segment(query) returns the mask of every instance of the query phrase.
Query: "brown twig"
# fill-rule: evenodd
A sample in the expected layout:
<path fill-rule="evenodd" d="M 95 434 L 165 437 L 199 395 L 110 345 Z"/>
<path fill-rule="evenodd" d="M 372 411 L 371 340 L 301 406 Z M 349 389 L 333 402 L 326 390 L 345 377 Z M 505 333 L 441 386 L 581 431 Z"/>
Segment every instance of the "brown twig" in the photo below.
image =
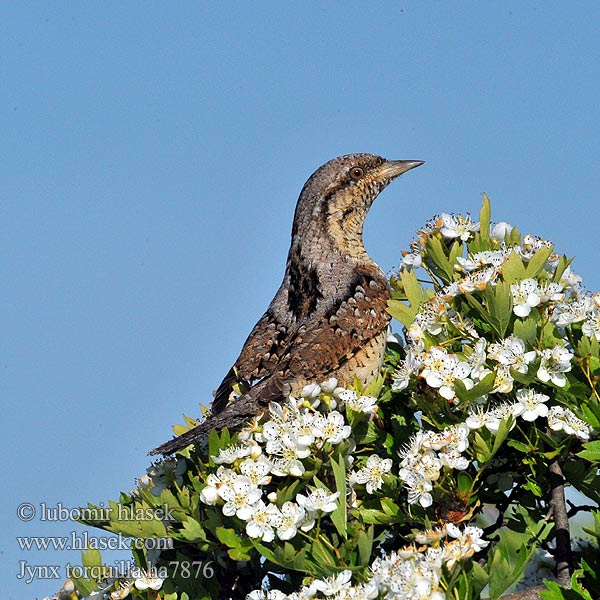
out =
<path fill-rule="evenodd" d="M 576 505 L 567 499 L 567 503 L 569 506 L 568 517 L 570 518 L 574 516 L 578 513 L 584 511 L 589 512 L 593 511 L 598 510 L 598 505 Z"/>
<path fill-rule="evenodd" d="M 528 588 L 503 596 L 502 595 L 502 600 L 541 600 L 540 592 L 547 589 L 545 585 L 533 586 L 535 587 Z"/>
<path fill-rule="evenodd" d="M 570 536 L 569 523 L 564 490 L 564 479 L 562 470 L 557 460 L 553 460 L 549 466 L 549 475 L 551 494 L 550 505 L 552 509 L 556 531 L 556 547 L 554 552 L 556 563 L 556 572 L 557 582 L 562 586 L 570 589 L 572 562 L 571 541 Z"/>

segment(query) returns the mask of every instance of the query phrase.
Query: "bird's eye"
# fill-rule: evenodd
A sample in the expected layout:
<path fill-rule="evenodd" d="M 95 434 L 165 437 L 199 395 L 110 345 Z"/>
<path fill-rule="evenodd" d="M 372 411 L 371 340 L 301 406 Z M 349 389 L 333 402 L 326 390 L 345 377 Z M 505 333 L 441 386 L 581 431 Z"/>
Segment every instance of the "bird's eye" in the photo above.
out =
<path fill-rule="evenodd" d="M 353 180 L 357 180 L 363 177 L 364 175 L 364 169 L 360 167 L 352 167 L 349 171 L 349 175 Z"/>

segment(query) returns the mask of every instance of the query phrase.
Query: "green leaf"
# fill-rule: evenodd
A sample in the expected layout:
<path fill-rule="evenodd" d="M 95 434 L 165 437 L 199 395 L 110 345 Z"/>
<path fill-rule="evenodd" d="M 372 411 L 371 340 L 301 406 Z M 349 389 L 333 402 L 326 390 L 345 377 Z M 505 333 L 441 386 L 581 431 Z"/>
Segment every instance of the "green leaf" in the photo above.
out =
<path fill-rule="evenodd" d="M 591 338 L 584 335 L 579 341 L 576 348 L 578 356 L 583 357 L 589 356 L 597 360 L 598 355 L 600 351 L 600 344 L 595 336 Z M 592 364 L 590 364 L 590 365 L 594 371 Z"/>
<path fill-rule="evenodd" d="M 454 384 L 456 395 L 461 402 L 469 402 L 483 396 L 491 391 L 494 387 L 495 373 L 491 372 L 475 385 L 471 389 L 467 389 L 464 384 L 460 379 L 455 379 Z"/>
<path fill-rule="evenodd" d="M 463 471 L 458 473 L 457 478 L 458 490 L 463 496 L 471 491 L 473 484 L 473 480 L 471 476 L 467 473 Z"/>
<path fill-rule="evenodd" d="M 241 539 L 238 533 L 235 529 L 231 528 L 221 527 L 217 527 L 215 532 L 219 541 L 229 548 L 233 548 L 239 546 Z"/>
<path fill-rule="evenodd" d="M 230 442 L 230 435 L 228 429 L 223 429 L 220 433 L 215 429 L 210 431 L 208 438 L 208 452 L 209 456 L 219 456 L 219 450 L 228 446 Z"/>
<path fill-rule="evenodd" d="M 483 465 L 489 462 L 493 456 L 491 447 L 480 433 L 476 431 L 471 433 L 473 439 L 472 446 L 474 450 L 476 459 L 479 464 Z M 487 430 L 483 430 L 489 435 L 491 435 Z"/>
<path fill-rule="evenodd" d="M 390 315 L 408 328 L 412 325 L 414 318 L 418 311 L 399 300 L 392 300 L 388 300 L 388 306 L 387 310 Z"/>
<path fill-rule="evenodd" d="M 308 569 L 306 558 L 306 554 L 307 546 L 303 547 L 298 550 L 290 542 L 285 542 L 283 547 L 277 546 L 272 549 L 262 544 L 258 541 L 254 539 L 253 545 L 262 556 L 272 563 L 281 567 L 306 573 Z M 315 574 L 312 570 L 310 574 Z"/>
<path fill-rule="evenodd" d="M 427 240 L 425 247 L 429 257 L 433 262 L 432 266 L 435 273 L 443 279 L 447 283 L 452 280 L 454 265 L 448 260 L 441 242 L 439 238 L 431 235 Z"/>
<path fill-rule="evenodd" d="M 401 271 L 400 276 L 404 291 L 409 302 L 412 308 L 418 308 L 423 299 L 423 293 L 414 270 L 405 269 Z"/>
<path fill-rule="evenodd" d="M 508 238 L 507 243 L 512 246 L 517 246 L 521 244 L 521 236 L 520 232 L 517 227 L 513 227 L 513 229 L 509 232 L 511 233 L 507 236 Z"/>
<path fill-rule="evenodd" d="M 520 280 L 527 278 L 527 270 L 520 256 L 513 250 L 507 260 L 502 264 L 502 274 L 504 281 L 508 284 L 512 284 Z"/>
<path fill-rule="evenodd" d="M 531 258 L 527 266 L 526 271 L 526 277 L 531 278 L 535 278 L 544 268 L 549 258 L 553 252 L 553 247 L 546 247 L 544 246 L 535 252 L 535 253 Z"/>
<path fill-rule="evenodd" d="M 156 513 L 154 509 L 143 503 L 142 504 L 128 507 L 122 506 L 119 512 L 119 520 L 112 520 L 110 525 L 105 527 L 107 530 L 130 537 L 147 538 L 158 538 L 167 536 L 165 526 L 162 520 L 150 517 Z M 142 519 L 139 515 L 145 515 Z"/>
<path fill-rule="evenodd" d="M 478 595 L 484 587 L 488 584 L 489 578 L 488 574 L 485 570 L 477 561 L 473 561 L 472 566 L 472 575 L 474 586 L 475 595 L 472 597 L 478 597 Z"/>
<path fill-rule="evenodd" d="M 577 457 L 578 456 L 591 462 L 600 462 L 600 440 L 588 442 L 583 444 L 584 450 L 577 453 Z"/>
<path fill-rule="evenodd" d="M 558 264 L 554 273 L 552 280 L 554 282 L 559 282 L 568 266 L 573 262 L 573 258 L 568 258 L 563 254 L 559 259 Z"/>
<path fill-rule="evenodd" d="M 505 337 L 505 334 L 512 317 L 512 294 L 510 290 L 510 286 L 504 282 L 499 282 L 494 286 L 488 285 L 484 292 L 487 303 L 487 311 L 490 316 L 488 320 L 494 327 L 498 334 L 501 338 Z"/>
<path fill-rule="evenodd" d="M 489 198 L 486 193 L 484 193 L 479 217 L 480 227 L 479 232 L 482 240 L 485 241 L 489 240 L 490 234 L 491 208 L 491 204 Z"/>
<path fill-rule="evenodd" d="M 600 405 L 596 404 L 583 404 L 581 407 L 585 422 L 590 425 L 593 429 L 600 430 Z"/>
<path fill-rule="evenodd" d="M 371 380 L 365 388 L 364 395 L 378 397 L 382 389 L 385 382 L 385 374 L 382 372 L 376 377 Z"/>
<path fill-rule="evenodd" d="M 530 452 L 531 448 L 528 444 L 521 442 L 517 440 L 509 440 L 507 443 L 509 447 L 512 447 L 516 449 L 520 452 L 524 454 L 528 454 Z"/>
<path fill-rule="evenodd" d="M 100 551 L 96 549 L 88 549 L 81 552 L 82 559 L 83 573 L 94 573 L 100 579 L 103 570 L 110 571 L 108 567 L 103 566 Z M 78 591 L 85 597 L 89 596 L 99 587 L 94 579 L 83 577 L 77 577 L 70 572 L 66 575 L 72 579 Z"/>
<path fill-rule="evenodd" d="M 347 516 L 346 493 L 346 470 L 344 456 L 339 452 L 337 459 L 334 457 L 331 458 L 331 466 L 333 471 L 336 484 L 336 491 L 339 492 L 336 509 L 331 513 L 330 517 L 340 535 L 347 540 Z"/>
<path fill-rule="evenodd" d="M 488 556 L 489 590 L 491 600 L 496 600 L 514 584 L 521 580 L 527 566 L 537 552 L 538 544 L 548 536 L 553 526 L 543 520 L 539 522 L 535 521 L 528 517 L 526 508 L 519 506 L 509 524 L 498 531 L 499 540 Z M 521 532 L 515 530 L 525 524 L 525 531 Z"/>
<path fill-rule="evenodd" d="M 191 542 L 202 541 L 206 541 L 206 535 L 204 530 L 198 521 L 197 521 L 188 515 L 186 519 L 183 523 L 183 527 L 180 532 L 183 537 L 187 540 Z"/>
<path fill-rule="evenodd" d="M 216 534 L 218 538 L 224 545 L 228 547 L 228 555 L 232 560 L 241 561 L 250 560 L 251 557 L 250 552 L 254 546 L 252 542 L 241 537 L 237 531 L 231 528 L 217 527 Z"/>
<path fill-rule="evenodd" d="M 89 569 L 96 567 L 100 567 L 102 564 L 101 552 L 97 549 L 90 549 L 82 551 L 82 565 Z"/>
<path fill-rule="evenodd" d="M 571 589 L 567 589 L 560 586 L 558 583 L 546 580 L 544 582 L 548 589 L 540 591 L 540 597 L 544 600 L 594 600 L 588 591 L 582 587 L 578 580 L 583 574 L 583 569 L 578 569 L 573 574 L 571 580 Z"/>
<path fill-rule="evenodd" d="M 366 532 L 362 529 L 360 530 L 357 537 L 359 556 L 359 565 L 366 566 L 370 563 L 373 544 L 374 530 L 373 526 L 369 526 Z"/>
<path fill-rule="evenodd" d="M 317 564 L 327 567 L 326 571 L 337 566 L 338 562 L 332 553 L 319 538 L 316 538 L 311 545 L 311 553 Z"/>
<path fill-rule="evenodd" d="M 511 416 L 506 419 L 501 420 L 497 431 L 495 435 L 492 450 L 492 456 L 496 454 L 500 449 L 512 427 L 515 417 Z"/>
<path fill-rule="evenodd" d="M 528 317 L 521 319 L 515 319 L 513 327 L 513 332 L 514 336 L 519 338 L 526 342 L 530 347 L 534 346 L 537 338 L 537 331 L 539 316 L 539 311 L 532 311 Z"/>
<path fill-rule="evenodd" d="M 455 241 L 451 247 L 448 259 L 451 265 L 455 265 L 457 257 L 462 256 L 463 252 L 463 245 L 459 241 Z"/>
<path fill-rule="evenodd" d="M 251 559 L 251 555 L 249 551 L 252 549 L 252 545 L 248 545 L 242 546 L 236 548 L 232 548 L 228 549 L 227 553 L 230 558 L 235 561 L 247 561 Z"/>
<path fill-rule="evenodd" d="M 523 489 L 530 491 L 537 497 L 541 498 L 543 495 L 543 491 L 540 485 L 539 485 L 532 480 L 530 479 L 523 485 Z"/>
<path fill-rule="evenodd" d="M 381 498 L 381 504 L 382 508 L 386 514 L 390 516 L 394 516 L 398 515 L 399 511 L 399 507 L 391 498 L 387 498 L 383 497 L 385 498 Z"/>
<path fill-rule="evenodd" d="M 404 522 L 404 517 L 400 513 L 398 506 L 390 500 L 389 503 L 384 503 L 384 498 L 378 498 L 366 501 L 357 509 L 352 511 L 352 515 L 365 524 L 388 524 L 396 522 Z"/>

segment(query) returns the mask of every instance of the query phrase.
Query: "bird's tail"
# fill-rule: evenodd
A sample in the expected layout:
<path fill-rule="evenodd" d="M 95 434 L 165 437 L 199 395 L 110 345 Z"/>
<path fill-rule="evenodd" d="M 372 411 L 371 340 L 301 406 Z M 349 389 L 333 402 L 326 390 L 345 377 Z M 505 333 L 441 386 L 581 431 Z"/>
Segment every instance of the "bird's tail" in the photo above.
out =
<path fill-rule="evenodd" d="M 215 429 L 219 431 L 225 428 L 232 430 L 238 429 L 248 420 L 264 411 L 271 401 L 282 401 L 289 393 L 289 387 L 280 377 L 272 376 L 257 383 L 246 393 L 232 401 L 227 407 L 217 414 L 212 414 L 203 422 L 189 431 L 160 445 L 149 452 L 150 455 L 162 454 L 169 455 L 192 444 L 201 448 L 207 446 L 207 438 L 211 430 Z"/>

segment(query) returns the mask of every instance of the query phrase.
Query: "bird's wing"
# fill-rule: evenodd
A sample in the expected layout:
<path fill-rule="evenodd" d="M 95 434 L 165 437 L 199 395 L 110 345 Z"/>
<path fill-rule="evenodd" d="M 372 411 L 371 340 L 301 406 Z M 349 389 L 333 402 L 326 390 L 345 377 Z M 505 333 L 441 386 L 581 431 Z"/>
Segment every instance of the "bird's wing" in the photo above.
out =
<path fill-rule="evenodd" d="M 221 383 L 216 391 L 212 405 L 212 414 L 218 414 L 227 406 L 233 387 L 236 383 L 251 385 L 256 381 L 271 375 L 280 361 L 290 341 L 291 327 L 277 317 L 275 311 L 269 309 L 257 323 L 249 335 L 238 358 Z"/>
<path fill-rule="evenodd" d="M 261 393 L 261 402 L 279 401 L 284 396 L 281 392 L 288 380 L 300 379 L 308 381 L 324 378 L 349 360 L 387 327 L 390 317 L 386 310 L 389 297 L 389 285 L 384 277 L 373 277 L 371 273 L 357 272 L 353 281 L 344 295 L 345 299 L 328 305 L 322 305 L 319 311 L 308 315 L 301 321 L 287 321 L 278 308 L 282 305 L 277 296 L 267 311 L 255 326 L 246 341 L 238 358 L 223 380 L 216 392 L 212 405 L 212 415 L 219 414 L 228 405 L 233 385 L 240 382 L 252 387 L 258 380 L 271 379 L 271 384 Z"/>

